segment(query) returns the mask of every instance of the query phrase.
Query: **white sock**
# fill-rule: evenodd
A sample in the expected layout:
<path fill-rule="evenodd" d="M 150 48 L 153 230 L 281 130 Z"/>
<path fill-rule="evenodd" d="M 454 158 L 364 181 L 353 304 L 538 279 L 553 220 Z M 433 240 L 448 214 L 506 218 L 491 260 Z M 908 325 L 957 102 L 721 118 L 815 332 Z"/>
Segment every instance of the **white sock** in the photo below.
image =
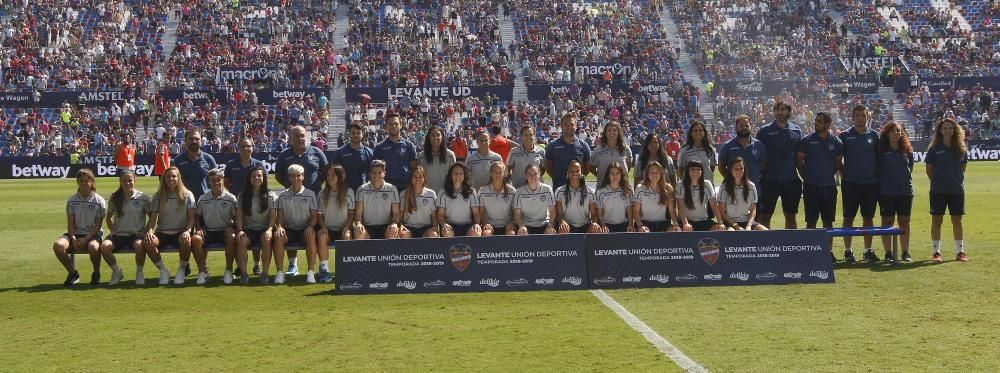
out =
<path fill-rule="evenodd" d="M 964 240 L 957 240 L 955 241 L 956 251 L 958 253 L 963 253 L 964 251 Z"/>
<path fill-rule="evenodd" d="M 292 260 L 291 259 L 292 264 L 296 266 L 297 267 L 298 260 L 297 256 L 293 258 L 291 258 Z"/>
<path fill-rule="evenodd" d="M 116 272 L 120 272 L 120 267 L 116 264 L 110 266 L 113 271 Z"/>
<path fill-rule="evenodd" d="M 934 251 L 934 253 L 939 254 L 940 254 L 940 240 L 932 240 L 932 247 Z"/>
<path fill-rule="evenodd" d="M 319 267 L 321 271 L 328 271 L 329 260 L 323 260 L 321 261 L 320 262 Z"/>
<path fill-rule="evenodd" d="M 871 252 L 873 251 L 872 248 L 871 249 L 870 247 L 865 249 L 866 251 L 867 252 Z"/>

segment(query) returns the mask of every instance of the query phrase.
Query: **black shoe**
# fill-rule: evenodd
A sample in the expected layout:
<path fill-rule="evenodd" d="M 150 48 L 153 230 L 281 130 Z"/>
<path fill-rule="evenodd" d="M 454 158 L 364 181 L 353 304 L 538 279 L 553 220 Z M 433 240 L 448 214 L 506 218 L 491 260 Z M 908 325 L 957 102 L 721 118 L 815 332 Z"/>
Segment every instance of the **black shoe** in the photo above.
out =
<path fill-rule="evenodd" d="M 93 272 L 91 278 L 90 285 L 98 285 L 100 282 L 100 273 L 98 272 Z"/>
<path fill-rule="evenodd" d="M 850 250 L 845 250 L 844 259 L 845 262 L 850 264 L 851 263 L 855 263 L 856 259 L 852 251 Z"/>
<path fill-rule="evenodd" d="M 904 251 L 901 256 L 901 261 L 908 262 L 912 262 L 912 258 L 909 253 L 908 251 Z"/>
<path fill-rule="evenodd" d="M 885 253 L 884 261 L 891 264 L 895 262 L 896 261 L 892 253 Z"/>
<path fill-rule="evenodd" d="M 830 252 L 830 256 L 833 263 L 836 263 L 837 262 L 837 258 L 835 256 L 832 252 Z"/>
<path fill-rule="evenodd" d="M 261 272 L 260 265 L 258 264 L 253 267 L 253 272 L 255 276 L 260 276 Z"/>
<path fill-rule="evenodd" d="M 80 279 L 79 272 L 75 270 L 74 271 L 68 274 L 63 284 L 65 286 L 71 286 L 79 282 L 79 277 Z"/>
<path fill-rule="evenodd" d="M 241 268 L 237 267 L 237 269 L 236 267 L 233 273 L 234 277 L 234 278 L 238 278 L 241 276 L 242 272 Z"/>
<path fill-rule="evenodd" d="M 876 263 L 880 261 L 880 260 L 876 254 L 871 250 L 867 250 L 864 254 L 864 259 L 869 262 L 872 263 Z"/>
<path fill-rule="evenodd" d="M 184 269 L 185 277 L 189 277 L 191 275 L 191 271 L 190 264 L 186 264 Z"/>

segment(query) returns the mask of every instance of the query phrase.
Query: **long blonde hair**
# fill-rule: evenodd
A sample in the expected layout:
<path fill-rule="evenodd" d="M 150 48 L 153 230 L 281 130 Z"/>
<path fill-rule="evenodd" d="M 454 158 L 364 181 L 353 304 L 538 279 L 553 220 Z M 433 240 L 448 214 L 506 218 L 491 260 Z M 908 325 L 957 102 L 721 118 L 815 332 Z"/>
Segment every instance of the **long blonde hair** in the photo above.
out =
<path fill-rule="evenodd" d="M 189 191 L 184 185 L 182 176 L 179 170 L 176 166 L 171 166 L 166 169 L 160 177 L 160 180 L 157 192 L 159 202 L 159 206 L 165 206 L 169 192 L 165 181 L 169 172 L 173 171 L 177 173 L 178 179 L 177 187 L 178 203 L 179 206 L 184 206 L 185 202 L 185 197 Z"/>
<path fill-rule="evenodd" d="M 416 196 L 422 193 L 424 188 L 426 187 L 426 179 L 427 177 L 425 168 L 419 165 L 412 169 L 412 170 L 408 186 L 404 193 L 402 204 L 404 214 L 405 213 L 411 213 L 417 210 Z M 418 191 L 414 184 L 415 177 L 418 173 L 424 176 L 424 183 Z"/>
<path fill-rule="evenodd" d="M 673 197 L 674 191 L 673 187 L 667 182 L 666 172 L 663 166 L 658 162 L 652 161 L 645 166 L 642 184 L 649 188 L 652 181 L 649 176 L 650 170 L 655 167 L 660 171 L 661 175 L 658 185 L 659 189 L 659 197 L 658 204 L 663 205 L 667 205 L 668 201 Z"/>

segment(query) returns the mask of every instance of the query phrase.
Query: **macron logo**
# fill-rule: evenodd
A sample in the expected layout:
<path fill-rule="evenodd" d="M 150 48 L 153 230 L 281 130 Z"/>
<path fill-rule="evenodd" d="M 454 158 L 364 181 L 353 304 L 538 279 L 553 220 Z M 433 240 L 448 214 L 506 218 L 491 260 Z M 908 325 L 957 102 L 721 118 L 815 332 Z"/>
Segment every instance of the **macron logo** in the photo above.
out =
<path fill-rule="evenodd" d="M 12 178 L 19 178 L 44 177 L 51 177 L 66 178 L 71 167 L 46 166 L 36 165 L 22 167 L 15 164 L 11 166 Z"/>

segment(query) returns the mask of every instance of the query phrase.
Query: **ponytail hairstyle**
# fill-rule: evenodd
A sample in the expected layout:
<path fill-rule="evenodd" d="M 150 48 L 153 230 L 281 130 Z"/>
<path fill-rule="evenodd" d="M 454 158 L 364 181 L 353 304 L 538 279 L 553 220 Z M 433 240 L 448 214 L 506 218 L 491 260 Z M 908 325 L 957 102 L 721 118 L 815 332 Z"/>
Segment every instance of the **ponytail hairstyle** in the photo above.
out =
<path fill-rule="evenodd" d="M 337 193 L 336 197 L 337 207 L 341 207 L 345 206 L 348 188 L 346 180 L 346 172 L 341 165 L 329 165 L 324 175 L 324 187 L 322 191 L 322 204 L 324 209 L 326 208 L 331 191 L 332 189 Z M 330 185 L 327 176 L 331 172 L 337 177 L 337 181 L 336 185 Z"/>
<path fill-rule="evenodd" d="M 508 197 L 510 193 L 515 192 L 515 190 L 511 184 L 511 169 L 506 166 L 502 161 L 492 161 L 490 165 L 491 177 L 490 182 L 488 185 L 491 189 L 493 182 L 492 171 L 494 167 L 500 167 L 503 171 L 502 183 L 503 189 L 503 197 L 506 198 Z M 533 164 L 528 167 L 534 166 Z"/>
<path fill-rule="evenodd" d="M 263 173 L 263 181 L 257 196 L 259 199 L 259 204 L 260 212 L 263 213 L 268 210 L 268 198 L 269 190 L 267 185 L 268 177 L 266 169 L 259 165 L 254 165 L 249 169 L 243 189 L 239 197 L 240 207 L 246 216 L 252 216 L 252 200 L 254 196 L 253 194 L 252 177 L 253 173 L 259 170 Z"/>
<path fill-rule="evenodd" d="M 655 167 L 660 171 L 661 175 L 658 185 L 659 191 L 659 197 L 658 204 L 663 205 L 667 205 L 668 201 L 672 198 L 674 190 L 672 186 L 666 181 L 667 177 L 665 169 L 659 162 L 653 161 L 648 164 L 644 169 L 644 172 L 642 184 L 649 188 L 652 182 L 649 175 L 650 170 Z"/>
<path fill-rule="evenodd" d="M 126 197 L 122 186 L 122 182 L 128 175 L 134 178 L 135 174 L 132 170 L 125 169 L 119 176 L 119 187 L 111 196 L 111 210 L 115 217 L 122 217 L 124 213 L 124 205 Z"/>
<path fill-rule="evenodd" d="M 732 202 L 735 202 L 735 181 L 733 175 L 733 167 L 737 164 L 744 164 L 744 172 L 741 179 L 743 187 L 743 191 L 742 196 L 745 202 L 749 200 L 749 185 L 744 161 L 741 157 L 737 157 L 729 163 L 727 170 L 727 174 L 724 180 L 724 187 Z"/>
<path fill-rule="evenodd" d="M 426 169 L 422 166 L 419 165 L 412 169 L 412 170 L 407 188 L 404 192 L 402 204 L 403 212 L 406 213 L 411 213 L 415 211 L 417 206 L 416 200 L 416 196 L 422 193 L 424 188 L 426 187 Z M 414 182 L 418 174 L 422 175 L 424 179 L 423 185 L 418 189 Z"/>
<path fill-rule="evenodd" d="M 586 185 L 585 177 L 582 173 L 582 165 L 581 161 L 577 158 L 572 158 L 569 162 L 567 169 L 575 164 L 581 169 L 581 175 L 579 178 L 581 193 L 580 206 L 584 205 L 584 201 L 586 200 L 586 196 L 588 189 Z M 564 189 L 564 203 L 568 205 L 571 200 L 572 187 L 568 181 Z"/>
<path fill-rule="evenodd" d="M 704 166 L 700 161 L 692 160 L 687 165 L 685 169 L 685 175 L 683 175 L 682 186 L 684 189 L 685 198 L 684 199 L 685 206 L 690 209 L 696 208 L 695 207 L 692 194 L 692 187 L 690 177 L 690 171 L 692 168 L 696 168 L 702 171 L 701 176 L 698 181 L 698 185 L 702 191 L 699 197 L 699 203 L 704 205 L 705 191 L 704 193 L 705 187 Z"/>

